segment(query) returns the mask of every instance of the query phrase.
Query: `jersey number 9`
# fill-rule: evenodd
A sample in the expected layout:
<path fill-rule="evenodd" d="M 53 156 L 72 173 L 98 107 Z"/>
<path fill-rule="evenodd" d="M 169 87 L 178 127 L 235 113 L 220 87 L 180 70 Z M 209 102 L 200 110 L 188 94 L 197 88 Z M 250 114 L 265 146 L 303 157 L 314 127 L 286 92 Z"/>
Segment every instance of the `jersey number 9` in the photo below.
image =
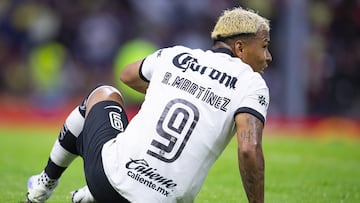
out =
<path fill-rule="evenodd" d="M 196 106 L 189 102 L 185 100 L 181 99 L 174 99 L 169 102 L 166 106 L 159 119 L 156 128 L 157 132 L 159 136 L 152 140 L 151 145 L 152 147 L 146 153 L 165 162 L 172 162 L 176 160 L 181 154 L 199 119 L 199 112 Z"/>

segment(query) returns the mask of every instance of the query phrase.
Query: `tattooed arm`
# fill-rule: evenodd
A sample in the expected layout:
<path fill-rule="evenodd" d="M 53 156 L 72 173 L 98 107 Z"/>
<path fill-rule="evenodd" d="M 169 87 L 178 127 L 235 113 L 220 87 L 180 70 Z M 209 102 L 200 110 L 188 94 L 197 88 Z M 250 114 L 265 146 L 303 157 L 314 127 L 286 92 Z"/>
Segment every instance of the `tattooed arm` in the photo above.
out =
<path fill-rule="evenodd" d="M 241 176 L 244 188 L 249 202 L 264 202 L 264 170 L 265 166 L 264 162 L 264 158 L 262 150 L 262 139 L 263 123 L 259 119 L 252 115 L 247 113 L 241 113 L 236 115 L 235 119 L 238 145 L 238 161 L 239 169 Z"/>

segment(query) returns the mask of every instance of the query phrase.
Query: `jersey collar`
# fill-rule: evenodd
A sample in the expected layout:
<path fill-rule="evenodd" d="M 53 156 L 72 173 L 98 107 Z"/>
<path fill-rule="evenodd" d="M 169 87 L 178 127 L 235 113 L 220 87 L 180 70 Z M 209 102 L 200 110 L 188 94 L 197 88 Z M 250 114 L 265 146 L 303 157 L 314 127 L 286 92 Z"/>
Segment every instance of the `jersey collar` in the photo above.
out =
<path fill-rule="evenodd" d="M 222 53 L 227 54 L 233 57 L 234 57 L 233 53 L 231 52 L 232 51 L 226 48 L 216 48 L 218 49 L 214 49 L 213 52 L 218 53 Z"/>

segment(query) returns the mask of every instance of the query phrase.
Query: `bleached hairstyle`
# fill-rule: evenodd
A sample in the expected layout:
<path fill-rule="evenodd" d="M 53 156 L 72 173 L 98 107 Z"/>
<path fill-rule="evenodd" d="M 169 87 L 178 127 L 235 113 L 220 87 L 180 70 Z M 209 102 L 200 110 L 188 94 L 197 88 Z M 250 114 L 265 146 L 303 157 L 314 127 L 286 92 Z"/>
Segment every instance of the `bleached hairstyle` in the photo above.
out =
<path fill-rule="evenodd" d="M 236 7 L 229 10 L 225 10 L 218 20 L 211 34 L 211 38 L 215 41 L 226 38 L 243 34 L 255 34 L 259 31 L 265 30 L 266 31 L 270 31 L 270 25 L 269 20 L 259 15 L 254 11 L 250 9 L 244 9 L 240 7 Z"/>

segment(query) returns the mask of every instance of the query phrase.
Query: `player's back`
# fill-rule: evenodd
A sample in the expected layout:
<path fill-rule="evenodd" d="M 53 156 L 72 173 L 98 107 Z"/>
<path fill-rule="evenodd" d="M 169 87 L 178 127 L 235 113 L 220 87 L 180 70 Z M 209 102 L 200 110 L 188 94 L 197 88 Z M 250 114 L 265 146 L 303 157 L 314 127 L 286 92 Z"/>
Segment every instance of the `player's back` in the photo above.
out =
<path fill-rule="evenodd" d="M 143 62 L 140 73 L 144 79 L 150 82 L 144 102 L 138 114 L 132 119 L 125 132 L 117 137 L 116 143 L 106 145 L 103 154 L 105 170 L 111 182 L 123 196 L 134 202 L 147 199 L 153 202 L 160 201 L 173 202 L 180 201 L 191 202 L 199 191 L 209 169 L 228 143 L 233 135 L 235 113 L 240 108 L 251 106 L 246 98 L 255 84 L 267 91 L 266 85 L 259 74 L 253 72 L 251 68 L 239 59 L 232 57 L 224 50 L 208 51 L 194 50 L 178 46 L 161 50 L 147 57 Z"/>

